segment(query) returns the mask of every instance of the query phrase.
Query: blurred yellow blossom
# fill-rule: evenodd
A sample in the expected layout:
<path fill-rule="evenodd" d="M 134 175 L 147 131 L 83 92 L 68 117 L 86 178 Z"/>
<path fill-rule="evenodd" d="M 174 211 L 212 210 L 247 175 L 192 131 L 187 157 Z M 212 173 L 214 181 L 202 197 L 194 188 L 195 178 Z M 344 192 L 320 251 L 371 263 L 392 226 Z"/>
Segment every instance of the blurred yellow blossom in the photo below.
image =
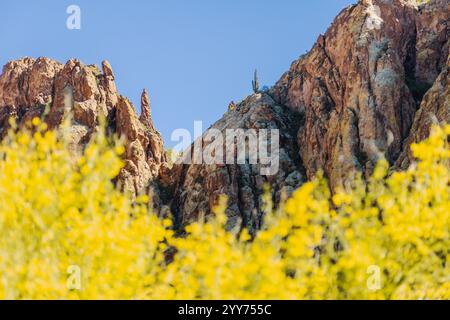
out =
<path fill-rule="evenodd" d="M 272 209 L 271 198 L 267 195 L 263 229 L 254 235 L 245 230 L 226 231 L 226 202 L 222 200 L 212 216 L 198 221 L 175 233 L 171 219 L 160 219 L 149 210 L 149 196 L 143 195 L 133 201 L 129 196 L 118 191 L 111 182 L 121 168 L 122 145 L 112 146 L 100 131 L 79 157 L 73 157 L 63 136 L 47 130 L 39 120 L 33 120 L 32 125 L 38 128 L 33 134 L 24 131 L 8 134 L 0 148 L 0 298 L 13 299 L 309 299 L 450 299 L 450 198 L 449 167 L 450 155 L 448 141 L 450 126 L 434 127 L 428 140 L 411 146 L 417 161 L 407 171 L 388 174 L 388 163 L 382 159 L 369 181 L 354 180 L 354 188 L 331 194 L 325 180 L 321 177 L 305 184 L 280 208 Z"/>

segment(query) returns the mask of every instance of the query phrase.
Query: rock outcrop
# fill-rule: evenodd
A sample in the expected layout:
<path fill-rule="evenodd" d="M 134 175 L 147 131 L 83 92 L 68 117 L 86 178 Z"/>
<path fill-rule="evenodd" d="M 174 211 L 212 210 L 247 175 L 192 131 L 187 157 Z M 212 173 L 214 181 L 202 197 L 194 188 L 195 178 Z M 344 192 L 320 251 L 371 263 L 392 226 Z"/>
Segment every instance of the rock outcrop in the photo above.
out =
<path fill-rule="evenodd" d="M 137 116 L 134 108 L 130 102 L 125 98 L 121 96 L 118 102 L 115 113 L 115 119 L 116 131 L 118 135 L 125 138 L 125 165 L 118 177 L 123 189 L 135 193 L 139 193 L 143 192 L 152 180 L 158 176 L 160 167 L 165 163 L 165 156 L 162 138 L 158 132 L 151 126 L 150 128 L 147 123 L 152 120 L 147 118 L 147 122 L 142 123 Z M 143 96 L 147 94 L 144 91 Z"/>
<path fill-rule="evenodd" d="M 433 0 L 419 7 L 416 16 L 416 41 L 415 75 L 417 86 L 423 91 L 432 86 L 435 80 L 447 62 L 447 58 L 449 51 L 449 17 L 450 3 L 446 0 Z"/>
<path fill-rule="evenodd" d="M 163 143 L 160 134 L 154 129 L 147 104 L 141 106 L 144 111 L 140 121 L 132 104 L 125 98 L 119 95 L 114 82 L 115 77 L 109 62 L 103 60 L 101 72 L 95 65 L 84 65 L 80 61 L 73 59 L 64 64 L 45 58 L 25 58 L 6 64 L 0 77 L 0 135 L 4 135 L 9 126 L 9 119 L 13 118 L 20 127 L 33 118 L 40 117 L 44 119 L 50 129 L 58 127 L 67 115 L 71 120 L 70 133 L 74 148 L 81 147 L 88 143 L 93 132 L 97 130 L 102 117 L 106 122 L 107 126 L 111 133 L 116 133 L 125 140 L 125 147 L 126 151 L 124 156 L 125 166 L 119 176 L 118 182 L 124 190 L 137 194 L 144 192 L 152 179 L 158 176 L 160 166 L 165 163 Z M 142 100 L 148 102 L 148 94 L 144 91 Z"/>
<path fill-rule="evenodd" d="M 178 224 L 184 225 L 197 219 L 203 213 L 209 213 L 221 195 L 227 195 L 229 204 L 227 211 L 229 227 L 244 226 L 253 231 L 261 227 L 263 208 L 263 198 L 265 185 L 269 186 L 272 193 L 273 202 L 278 203 L 284 196 L 288 196 L 305 181 L 305 174 L 299 159 L 298 150 L 295 143 L 296 131 L 296 123 L 300 119 L 295 112 L 276 104 L 269 95 L 261 93 L 250 96 L 228 112 L 203 135 L 201 143 L 203 154 L 208 154 L 208 148 L 212 143 L 213 130 L 217 131 L 216 141 L 223 152 L 219 159 L 220 165 L 215 160 L 213 164 L 176 164 L 169 174 L 172 179 L 167 179 L 166 187 L 170 187 L 174 190 L 172 208 L 178 215 Z M 259 159 L 252 161 L 251 157 L 266 151 L 268 156 L 273 156 L 276 160 L 272 162 Z M 238 149 L 244 151 L 242 161 L 238 161 Z M 197 149 L 193 147 L 190 159 L 194 161 Z M 276 142 L 271 135 L 274 129 L 279 138 Z M 232 153 L 231 161 L 227 161 L 227 150 Z M 266 142 L 268 146 L 259 144 L 259 138 Z M 244 142 L 244 147 L 240 146 L 238 142 Z M 267 169 L 268 173 L 264 174 L 263 168 Z M 261 129 L 265 129 L 264 137 Z M 238 131 L 244 129 L 250 131 Z M 269 167 L 274 170 L 271 173 Z"/>
<path fill-rule="evenodd" d="M 428 86 L 435 81 L 448 55 L 449 15 L 449 5 L 447 1 L 436 0 L 418 8 L 414 1 L 392 0 L 366 0 L 347 8 L 341 12 L 326 33 L 320 37 L 310 52 L 292 64 L 291 68 L 271 90 L 276 101 L 304 114 L 305 120 L 299 129 L 298 142 L 300 153 L 308 178 L 312 178 L 319 170 L 323 170 L 329 178 L 333 189 L 346 186 L 354 175 L 360 172 L 369 175 L 379 157 L 384 157 L 392 164 L 396 161 L 405 146 L 404 142 L 408 137 L 416 111 Z"/>
<path fill-rule="evenodd" d="M 219 194 L 227 194 L 229 198 L 228 214 L 232 225 L 242 220 L 245 227 L 257 228 L 263 216 L 261 201 L 262 185 L 266 182 L 272 189 L 275 203 L 280 199 L 280 190 L 286 190 L 286 194 L 304 181 L 313 178 L 320 170 L 327 177 L 333 190 L 350 186 L 355 175 L 369 176 L 379 158 L 384 157 L 393 165 L 400 160 L 405 166 L 410 160 L 409 143 L 423 139 L 428 135 L 431 119 L 442 122 L 449 122 L 448 68 L 444 67 L 448 57 L 449 21 L 449 1 L 431 0 L 427 5 L 417 6 L 415 1 L 397 0 L 364 0 L 343 10 L 324 35 L 320 36 L 310 52 L 297 60 L 268 93 L 249 97 L 237 106 L 232 104 L 225 116 L 212 127 L 223 131 L 236 126 L 245 129 L 255 128 L 255 124 L 281 129 L 280 155 L 283 154 L 279 172 L 272 176 L 261 175 L 253 165 L 187 165 L 174 167 L 176 179 L 172 184 L 174 201 L 172 208 L 178 215 L 180 224 L 189 223 L 201 212 L 209 213 L 216 202 Z"/>

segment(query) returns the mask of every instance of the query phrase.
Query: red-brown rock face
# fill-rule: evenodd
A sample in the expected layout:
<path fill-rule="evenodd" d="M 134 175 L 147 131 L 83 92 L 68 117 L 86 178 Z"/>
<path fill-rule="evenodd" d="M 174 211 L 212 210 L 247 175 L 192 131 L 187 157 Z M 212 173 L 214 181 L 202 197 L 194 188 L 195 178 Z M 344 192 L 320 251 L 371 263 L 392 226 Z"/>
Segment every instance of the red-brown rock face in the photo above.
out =
<path fill-rule="evenodd" d="M 416 60 L 415 75 L 418 84 L 429 88 L 438 76 L 446 63 L 449 50 L 449 28 L 448 24 L 449 18 L 450 2 L 447 0 L 434 0 L 419 8 L 416 17 L 416 30 L 417 34 L 416 51 Z"/>
<path fill-rule="evenodd" d="M 174 209 L 178 214 L 181 225 L 190 221 L 201 212 L 208 213 L 216 202 L 219 194 L 227 194 L 229 198 L 228 213 L 232 221 L 242 220 L 247 227 L 257 227 L 262 217 L 261 195 L 263 183 L 267 183 L 272 187 L 275 203 L 279 198 L 278 190 L 285 189 L 287 193 L 305 180 L 304 171 L 307 179 L 313 178 L 320 169 L 329 179 L 332 188 L 345 187 L 357 173 L 370 174 L 379 157 L 386 157 L 392 165 L 400 157 L 406 165 L 411 159 L 408 143 L 423 139 L 428 135 L 431 119 L 449 123 L 448 67 L 444 68 L 448 56 L 449 20 L 449 1 L 433 0 L 426 5 L 418 7 L 414 1 L 390 0 L 365 0 L 343 10 L 325 34 L 320 36 L 310 52 L 293 63 L 290 69 L 266 95 L 260 96 L 251 96 L 238 106 L 233 105 L 224 117 L 212 127 L 223 131 L 238 126 L 245 129 L 254 128 L 256 124 L 280 129 L 285 134 L 281 139 L 280 148 L 285 156 L 280 162 L 280 170 L 275 176 L 263 176 L 251 165 L 188 165 L 175 167 Z M 247 110 L 241 115 L 238 109 Z M 431 89 L 423 99 L 425 93 L 432 85 Z"/>
<path fill-rule="evenodd" d="M 320 36 L 310 53 L 296 61 L 271 91 L 277 102 L 304 113 L 305 121 L 300 127 L 297 141 L 308 178 L 312 178 L 319 170 L 323 170 L 329 178 L 333 188 L 344 186 L 355 173 L 362 171 L 368 175 L 377 160 L 384 155 L 393 164 L 399 156 L 409 133 L 417 108 L 425 91 L 424 86 L 428 86 L 434 82 L 448 56 L 449 6 L 447 1 L 436 0 L 419 9 L 412 1 L 392 0 L 367 0 L 346 9 L 338 16 L 325 35 Z"/>
<path fill-rule="evenodd" d="M 171 187 L 175 190 L 172 195 L 174 200 L 172 206 L 177 215 L 179 224 L 184 225 L 197 219 L 203 213 L 208 213 L 216 205 L 220 195 L 227 195 L 229 204 L 227 211 L 230 228 L 243 225 L 251 231 L 260 228 L 262 222 L 264 185 L 270 186 L 274 202 L 279 203 L 283 196 L 288 196 L 305 181 L 304 171 L 301 165 L 295 141 L 297 116 L 295 112 L 276 104 L 269 95 L 263 93 L 250 96 L 233 109 L 226 112 L 222 119 L 215 123 L 203 136 L 203 155 L 207 151 L 212 139 L 207 137 L 212 130 L 217 130 L 224 141 L 222 153 L 223 164 L 182 164 L 178 164 L 168 173 L 163 175 L 166 179 L 166 187 Z M 267 148 L 257 145 L 260 156 L 263 149 L 271 155 L 278 150 L 277 161 L 251 161 L 251 156 L 255 155 L 250 146 L 256 141 L 256 137 L 260 138 L 267 143 Z M 248 140 L 245 144 L 245 159 L 241 162 L 237 161 L 238 149 L 244 150 L 238 142 L 244 142 L 244 138 L 237 139 L 238 143 L 226 143 L 234 140 L 233 135 L 238 129 L 249 129 L 254 131 L 242 131 L 247 134 Z M 227 148 L 234 154 L 231 163 L 226 161 Z M 272 130 L 279 130 L 279 141 L 272 140 Z M 266 173 L 260 169 L 269 167 L 274 171 Z M 195 158 L 196 152 L 194 147 L 191 159 Z M 266 136 L 262 136 L 262 129 L 266 129 Z"/>
<path fill-rule="evenodd" d="M 152 179 L 158 175 L 160 166 L 165 162 L 163 143 L 159 134 L 153 127 L 148 125 L 151 121 L 147 112 L 148 106 L 142 106 L 145 111 L 145 123 L 140 122 L 134 108 L 127 99 L 119 95 L 116 89 L 113 72 L 109 62 L 103 61 L 102 66 L 103 72 L 93 65 L 87 66 L 76 60 L 70 60 L 64 65 L 46 58 L 33 59 L 28 57 L 6 64 L 0 77 L 0 135 L 5 133 L 8 127 L 8 119 L 12 116 L 21 127 L 26 121 L 36 117 L 42 117 L 51 129 L 59 126 L 65 116 L 72 115 L 70 131 L 74 147 L 81 147 L 89 141 L 91 135 L 98 127 L 100 118 L 105 118 L 108 126 L 115 133 L 124 138 L 126 151 L 124 156 L 125 166 L 119 177 L 119 183 L 124 190 L 134 193 L 144 192 Z M 147 92 L 142 94 L 148 102 Z"/>

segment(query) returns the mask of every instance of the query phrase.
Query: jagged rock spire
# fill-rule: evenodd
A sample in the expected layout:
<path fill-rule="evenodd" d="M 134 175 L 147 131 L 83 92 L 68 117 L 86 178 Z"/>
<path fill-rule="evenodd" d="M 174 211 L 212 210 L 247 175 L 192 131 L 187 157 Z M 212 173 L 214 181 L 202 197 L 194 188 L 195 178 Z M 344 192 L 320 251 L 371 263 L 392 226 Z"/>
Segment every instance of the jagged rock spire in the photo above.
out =
<path fill-rule="evenodd" d="M 103 72 L 105 76 L 110 77 L 111 77 L 113 81 L 115 78 L 112 68 L 108 60 L 104 60 L 103 62 L 102 60 L 102 66 Z"/>
<path fill-rule="evenodd" d="M 139 119 L 144 126 L 148 128 L 153 128 L 153 122 L 151 116 L 151 108 L 150 101 L 147 90 L 145 89 L 144 89 L 141 96 L 141 114 Z"/>
<path fill-rule="evenodd" d="M 148 192 L 149 185 L 159 174 L 160 168 L 166 164 L 163 142 L 159 133 L 154 129 L 148 128 L 139 121 L 139 117 L 130 101 L 118 93 L 114 81 L 114 73 L 109 62 L 105 60 L 102 64 L 103 74 L 99 74 L 99 68 L 94 65 L 86 65 L 75 59 L 70 60 L 65 64 L 43 57 L 38 59 L 26 58 L 10 62 L 0 70 L 0 140 L 7 134 L 10 127 L 9 119 L 13 118 L 20 129 L 35 117 L 42 117 L 50 129 L 57 129 L 66 115 L 71 115 L 71 121 L 67 122 L 70 127 L 67 132 L 70 143 L 68 147 L 70 152 L 79 153 L 91 139 L 93 133 L 100 130 L 100 116 L 105 116 L 108 127 L 107 134 L 116 134 L 124 139 L 125 152 L 122 157 L 124 164 L 116 180 L 120 189 L 136 195 Z M 144 93 L 144 122 L 151 124 L 148 96 Z"/>

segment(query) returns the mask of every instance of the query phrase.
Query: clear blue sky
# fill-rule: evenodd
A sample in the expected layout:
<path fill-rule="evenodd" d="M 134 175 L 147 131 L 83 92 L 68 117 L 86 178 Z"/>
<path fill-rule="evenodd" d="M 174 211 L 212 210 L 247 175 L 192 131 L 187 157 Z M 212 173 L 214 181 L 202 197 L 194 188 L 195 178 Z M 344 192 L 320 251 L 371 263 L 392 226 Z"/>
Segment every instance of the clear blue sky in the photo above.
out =
<path fill-rule="evenodd" d="M 109 59 L 116 76 L 116 83 L 120 92 L 132 100 L 136 108 L 140 108 L 140 93 L 144 87 L 149 90 L 156 127 L 162 132 L 167 147 L 176 144 L 170 141 L 171 132 L 177 128 L 185 128 L 193 132 L 193 120 L 202 120 L 205 129 L 221 117 L 231 100 L 238 101 L 251 93 L 251 81 L 254 69 L 258 68 L 261 85 L 273 85 L 298 56 L 308 51 L 319 35 L 325 31 L 335 16 L 345 7 L 356 0 L 161 0 L 139 1 L 74 0 L 6 1 L 2 0 L 0 6 L 0 64 L 25 56 L 37 57 L 46 56 L 64 62 L 73 56 L 88 64 L 100 64 L 103 59 Z M 67 30 L 66 25 L 66 7 L 76 3 L 81 9 L 82 30 Z"/>

